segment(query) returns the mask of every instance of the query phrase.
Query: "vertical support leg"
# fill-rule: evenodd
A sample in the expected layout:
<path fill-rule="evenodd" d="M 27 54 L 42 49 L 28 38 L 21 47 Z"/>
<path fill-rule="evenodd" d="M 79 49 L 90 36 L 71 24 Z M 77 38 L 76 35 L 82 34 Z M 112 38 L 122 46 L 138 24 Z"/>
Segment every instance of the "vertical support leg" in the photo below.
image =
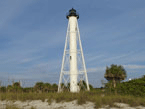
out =
<path fill-rule="evenodd" d="M 79 44 L 81 52 L 81 54 L 83 65 L 85 76 L 87 86 L 87 90 L 90 91 L 88 79 L 87 72 L 86 68 L 85 63 L 83 52 L 82 46 L 81 42 L 79 29 L 78 24 L 77 22 L 77 28 L 78 34 Z"/>

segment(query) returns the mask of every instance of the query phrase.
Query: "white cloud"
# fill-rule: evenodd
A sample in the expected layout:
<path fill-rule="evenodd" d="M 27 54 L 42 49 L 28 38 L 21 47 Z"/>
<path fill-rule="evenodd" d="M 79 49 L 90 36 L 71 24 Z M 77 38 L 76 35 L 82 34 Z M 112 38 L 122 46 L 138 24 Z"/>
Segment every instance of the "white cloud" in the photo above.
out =
<path fill-rule="evenodd" d="M 88 73 L 94 73 L 105 72 L 106 66 L 101 66 L 103 67 L 97 67 L 89 68 L 87 69 Z M 145 65 L 122 65 L 125 69 L 129 70 L 134 69 L 145 69 Z M 110 66 L 109 65 L 109 67 L 110 67 Z M 135 72 L 136 72 L 136 71 L 135 70 Z"/>
<path fill-rule="evenodd" d="M 64 47 L 67 25 L 64 24 L 67 22 L 64 15 L 59 16 L 61 11 L 61 7 L 59 12 L 56 8 L 48 7 L 46 11 L 39 9 L 37 6 L 41 8 L 42 5 L 39 6 L 38 0 L 24 0 L 26 1 L 18 0 L 13 1 L 7 0 L 3 2 L 0 1 L 0 12 L 2 17 L 0 19 L 0 24 L 1 32 L 0 36 L 11 40 L 5 42 L 4 48 L 0 49 L 0 68 L 2 72 L 8 72 L 18 78 L 22 78 L 22 77 L 31 79 L 33 78 L 37 79 L 41 78 L 50 77 L 50 79 L 54 79 L 57 75 L 55 77 L 56 71 L 59 74 L 61 63 L 63 53 L 60 57 L 59 54 L 58 50 L 61 45 L 61 49 Z M 88 74 L 93 78 L 92 80 L 93 82 L 97 76 L 98 82 L 101 75 L 102 79 L 107 65 L 115 64 L 119 64 L 124 65 L 125 69 L 129 72 L 135 72 L 144 71 L 145 66 L 139 64 L 144 64 L 145 59 L 145 55 L 144 49 L 137 49 L 140 48 L 144 48 L 144 42 L 142 43 L 144 39 L 144 18 L 145 20 L 144 11 L 145 9 L 140 7 L 140 5 L 137 6 L 140 8 L 127 8 L 133 5 L 125 4 L 126 9 L 120 7 L 125 3 L 121 1 L 122 5 L 121 5 L 116 2 L 117 5 L 113 5 L 114 1 L 109 5 L 105 3 L 105 7 L 101 5 L 98 7 L 90 2 L 90 6 L 86 8 L 86 4 L 88 3 L 84 3 L 84 6 L 80 5 L 80 11 L 82 11 L 82 17 L 79 23 L 81 32 L 82 42 L 88 42 L 82 44 L 88 48 L 85 52 L 90 54 L 86 58 L 88 66 Z M 28 15 L 34 16 L 26 19 L 23 17 Z M 108 13 L 108 7 L 111 11 L 113 7 L 113 12 Z M 86 17 L 86 14 L 90 14 L 89 16 L 93 15 L 93 17 Z M 83 11 L 88 8 L 87 12 L 83 13 Z M 100 2 L 93 1 L 97 4 L 100 4 Z M 2 73 L 0 73 L 1 77 L 5 75 Z M 46 1 L 41 1 L 41 3 L 46 3 Z M 29 8 L 33 14 L 29 13 Z M 44 16 L 41 20 L 42 12 Z M 40 10 L 36 12 L 35 8 Z M 33 17 L 36 18 L 33 23 Z M 52 2 L 48 2 L 50 6 Z M 40 19 L 36 19 L 40 15 Z M 66 8 L 64 5 L 63 9 Z M 48 13 L 51 11 L 53 13 Z M 103 14 L 99 12 L 104 12 Z M 75 3 L 82 4 L 77 2 Z M 27 5 L 31 5 L 30 7 Z"/>
<path fill-rule="evenodd" d="M 123 54 L 121 55 L 108 58 L 105 59 L 100 62 L 109 62 L 115 60 L 119 60 L 117 59 L 121 60 L 120 59 L 128 56 L 133 53 L 129 53 L 127 54 Z"/>
<path fill-rule="evenodd" d="M 23 63 L 27 63 L 33 61 L 34 61 L 43 57 L 45 56 L 36 56 L 34 57 L 27 57 L 20 60 L 19 59 L 21 65 Z"/>
<path fill-rule="evenodd" d="M 145 65 L 122 65 L 127 69 L 145 69 Z"/>
<path fill-rule="evenodd" d="M 87 58 L 88 63 L 89 62 L 99 60 L 97 59 L 101 59 L 105 56 L 103 55 L 98 55 L 94 56 L 88 55 Z"/>
<path fill-rule="evenodd" d="M 104 72 L 106 68 L 107 67 L 96 67 L 92 68 L 88 68 L 87 71 L 89 73 L 97 73 Z"/>

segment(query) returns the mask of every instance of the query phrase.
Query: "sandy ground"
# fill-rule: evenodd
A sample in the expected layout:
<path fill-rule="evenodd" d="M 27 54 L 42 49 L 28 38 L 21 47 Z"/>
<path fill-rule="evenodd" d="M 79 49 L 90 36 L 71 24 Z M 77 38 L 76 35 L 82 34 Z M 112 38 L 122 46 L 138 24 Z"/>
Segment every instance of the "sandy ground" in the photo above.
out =
<path fill-rule="evenodd" d="M 32 101 L 27 101 L 23 102 L 19 101 L 0 101 L 0 109 L 6 109 L 6 105 L 12 106 L 13 105 L 19 107 L 21 109 L 32 109 L 32 106 L 35 109 L 95 109 L 95 104 L 91 102 L 86 102 L 86 104 L 80 105 L 78 105 L 76 100 L 69 102 L 64 102 L 56 103 L 54 100 L 50 105 L 47 101 L 46 99 L 43 103 L 41 100 L 34 100 Z M 110 107 L 106 105 L 105 106 L 101 106 L 103 107 L 98 109 L 145 109 L 145 107 L 141 106 L 134 107 L 130 107 L 128 104 L 120 103 L 114 103 L 115 107 Z"/>

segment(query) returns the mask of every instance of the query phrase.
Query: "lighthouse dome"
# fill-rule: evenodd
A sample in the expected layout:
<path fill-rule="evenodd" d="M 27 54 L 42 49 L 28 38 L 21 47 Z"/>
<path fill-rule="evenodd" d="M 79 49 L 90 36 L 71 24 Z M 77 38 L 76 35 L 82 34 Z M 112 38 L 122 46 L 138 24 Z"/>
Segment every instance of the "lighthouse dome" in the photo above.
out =
<path fill-rule="evenodd" d="M 66 16 L 67 19 L 69 19 L 69 17 L 74 16 L 78 18 L 76 19 L 79 19 L 79 15 L 73 7 L 72 9 L 70 9 Z"/>

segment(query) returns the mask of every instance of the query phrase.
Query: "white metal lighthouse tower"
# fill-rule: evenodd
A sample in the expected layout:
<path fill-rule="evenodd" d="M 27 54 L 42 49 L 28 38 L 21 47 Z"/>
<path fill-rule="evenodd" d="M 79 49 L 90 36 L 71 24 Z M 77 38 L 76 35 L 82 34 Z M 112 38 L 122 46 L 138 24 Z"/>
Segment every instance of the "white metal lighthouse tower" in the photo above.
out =
<path fill-rule="evenodd" d="M 62 92 L 64 90 L 69 90 L 71 92 L 79 92 L 82 88 L 88 90 L 89 92 L 89 86 L 87 74 L 85 63 L 82 46 L 81 44 L 80 33 L 79 31 L 77 19 L 79 19 L 79 15 L 77 14 L 76 10 L 72 8 L 66 16 L 69 21 L 68 24 L 67 32 L 66 37 L 64 52 L 63 57 L 61 70 L 60 74 L 60 78 L 58 88 L 58 92 Z"/>

